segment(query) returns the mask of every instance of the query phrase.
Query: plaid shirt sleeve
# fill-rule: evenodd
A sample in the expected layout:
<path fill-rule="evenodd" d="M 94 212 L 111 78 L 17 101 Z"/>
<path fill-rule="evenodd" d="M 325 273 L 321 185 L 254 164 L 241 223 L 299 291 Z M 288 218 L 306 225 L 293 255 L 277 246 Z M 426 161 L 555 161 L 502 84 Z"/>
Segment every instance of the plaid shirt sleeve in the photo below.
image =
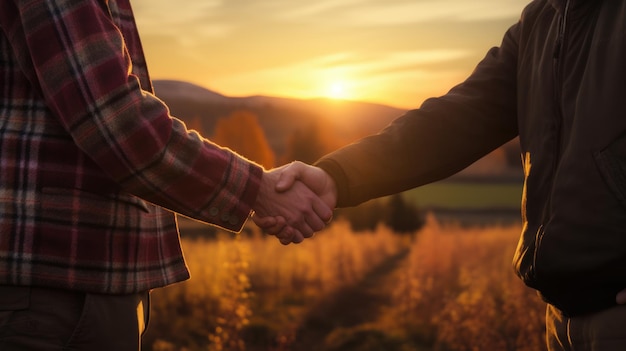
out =
<path fill-rule="evenodd" d="M 187 130 L 182 122 L 170 116 L 167 107 L 151 93 L 151 87 L 142 89 L 142 78 L 136 75 L 131 52 L 139 46 L 138 40 L 124 32 L 104 0 L 2 0 L 0 7 L 0 23 L 15 53 L 19 53 L 18 61 L 21 69 L 45 101 L 46 105 L 82 151 L 125 191 L 180 214 L 236 231 L 241 229 L 255 200 L 262 175 L 262 168 L 226 149 L 221 148 L 194 132 Z"/>

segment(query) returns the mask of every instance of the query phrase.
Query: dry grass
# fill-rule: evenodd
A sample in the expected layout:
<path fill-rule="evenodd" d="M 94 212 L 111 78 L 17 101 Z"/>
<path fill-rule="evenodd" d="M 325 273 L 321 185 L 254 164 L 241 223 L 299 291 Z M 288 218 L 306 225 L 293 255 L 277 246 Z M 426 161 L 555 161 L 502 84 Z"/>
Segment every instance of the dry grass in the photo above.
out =
<path fill-rule="evenodd" d="M 375 320 L 363 321 L 368 327 L 375 326 L 378 334 L 393 335 L 400 350 L 541 350 L 543 346 L 543 315 L 545 306 L 538 297 L 515 277 L 510 264 L 520 228 L 515 226 L 474 229 L 438 225 L 432 218 L 411 244 L 382 227 L 373 232 L 358 234 L 351 232 L 347 223 L 337 222 L 311 240 L 297 246 L 284 247 L 273 238 L 257 233 L 241 237 L 227 234 L 219 240 L 185 239 L 183 245 L 192 276 L 190 281 L 153 292 L 152 321 L 144 343 L 145 350 L 267 350 L 284 351 L 291 350 L 307 315 L 335 292 L 365 279 L 370 271 L 409 245 L 411 250 L 409 256 L 390 277 L 396 283 L 380 286 L 393 302 Z"/>
<path fill-rule="evenodd" d="M 526 287 L 514 274 L 511 261 L 520 231 L 519 226 L 468 229 L 457 226 L 440 226 L 431 219 L 414 244 L 400 284 L 395 292 L 397 304 L 397 320 L 403 321 L 403 330 L 413 337 L 433 345 L 436 350 L 522 350 L 535 351 L 544 349 L 544 323 L 545 305 L 533 290 Z"/>

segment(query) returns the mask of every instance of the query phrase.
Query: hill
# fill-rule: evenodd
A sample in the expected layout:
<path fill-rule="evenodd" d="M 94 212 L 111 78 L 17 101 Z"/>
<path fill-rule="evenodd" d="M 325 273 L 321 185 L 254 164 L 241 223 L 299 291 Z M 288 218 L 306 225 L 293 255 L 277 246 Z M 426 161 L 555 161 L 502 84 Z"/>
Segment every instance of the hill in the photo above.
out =
<path fill-rule="evenodd" d="M 185 82 L 166 80 L 155 80 L 154 84 L 156 95 L 167 103 L 173 115 L 183 120 L 191 127 L 200 131 L 203 135 L 208 137 L 212 135 L 217 120 L 228 116 L 233 112 L 239 110 L 248 110 L 257 116 L 270 145 L 278 156 L 284 152 L 286 138 L 298 130 L 304 131 L 316 124 L 339 140 L 343 144 L 365 135 L 377 132 L 395 118 L 403 114 L 404 110 L 382 105 L 361 102 L 314 99 L 307 100 L 262 96 L 236 97 L 228 97 L 207 89 Z"/>

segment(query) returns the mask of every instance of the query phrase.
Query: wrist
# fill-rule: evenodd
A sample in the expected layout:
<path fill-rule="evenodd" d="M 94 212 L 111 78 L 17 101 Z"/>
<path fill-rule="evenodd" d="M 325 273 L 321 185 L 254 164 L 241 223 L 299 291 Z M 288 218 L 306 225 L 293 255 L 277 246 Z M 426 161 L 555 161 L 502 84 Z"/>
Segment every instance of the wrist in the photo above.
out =
<path fill-rule="evenodd" d="M 267 198 L 269 190 L 272 190 L 271 180 L 272 174 L 269 172 L 264 170 L 262 173 L 256 198 L 252 206 L 252 210 L 255 212 L 262 212 L 265 206 L 265 202 Z"/>
<path fill-rule="evenodd" d="M 328 159 L 323 159 L 314 165 L 320 168 L 327 176 L 328 190 L 332 195 L 335 206 L 344 206 L 347 201 L 348 195 L 348 184 L 347 179 L 342 169 L 335 161 Z"/>

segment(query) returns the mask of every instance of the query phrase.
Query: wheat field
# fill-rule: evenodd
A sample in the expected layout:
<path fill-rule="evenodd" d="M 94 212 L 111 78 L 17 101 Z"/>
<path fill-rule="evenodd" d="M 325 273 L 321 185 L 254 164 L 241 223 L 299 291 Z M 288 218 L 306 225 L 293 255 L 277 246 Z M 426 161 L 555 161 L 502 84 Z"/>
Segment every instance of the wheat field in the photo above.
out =
<path fill-rule="evenodd" d="M 372 232 L 354 233 L 346 222 L 338 221 L 311 239 L 299 245 L 282 246 L 274 238 L 265 236 L 251 225 L 245 235 L 220 234 L 218 239 L 183 238 L 182 244 L 192 276 L 191 280 L 152 292 L 151 321 L 144 339 L 144 349 L 160 351 L 233 350 L 305 351 L 310 350 L 384 350 L 389 351 L 452 350 L 544 350 L 544 303 L 514 275 L 510 262 L 520 231 L 520 226 L 468 228 L 453 224 L 441 225 L 431 216 L 422 230 L 412 235 L 398 236 L 382 225 Z"/>

